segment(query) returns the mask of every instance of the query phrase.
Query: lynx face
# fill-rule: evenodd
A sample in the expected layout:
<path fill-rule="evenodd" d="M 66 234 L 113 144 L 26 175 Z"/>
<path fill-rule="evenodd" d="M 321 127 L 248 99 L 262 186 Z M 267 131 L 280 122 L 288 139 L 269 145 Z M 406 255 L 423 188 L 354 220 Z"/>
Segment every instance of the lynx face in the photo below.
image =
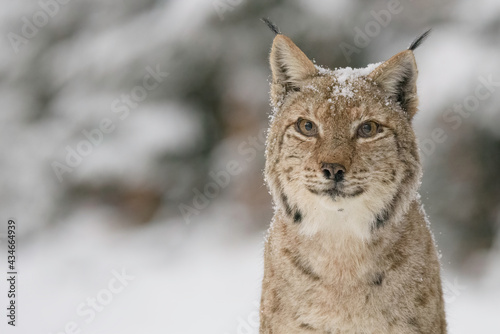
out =
<path fill-rule="evenodd" d="M 380 65 L 357 70 L 345 69 L 331 71 L 316 67 L 286 36 L 276 35 L 271 54 L 273 81 L 271 88 L 271 100 L 275 110 L 269 133 L 267 147 L 266 178 L 275 201 L 294 222 L 300 224 L 304 233 L 313 234 L 323 229 L 338 230 L 367 239 L 371 232 L 399 213 L 400 202 L 409 202 L 407 197 L 415 193 L 420 175 L 420 167 L 417 146 L 410 122 L 417 109 L 416 88 L 415 84 L 417 72 L 412 51 L 408 49 Z"/>

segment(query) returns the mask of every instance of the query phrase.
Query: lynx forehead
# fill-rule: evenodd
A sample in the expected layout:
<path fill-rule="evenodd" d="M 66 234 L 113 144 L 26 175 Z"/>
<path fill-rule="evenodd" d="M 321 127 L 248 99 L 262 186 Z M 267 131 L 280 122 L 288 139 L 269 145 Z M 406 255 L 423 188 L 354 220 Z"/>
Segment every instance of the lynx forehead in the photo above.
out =
<path fill-rule="evenodd" d="M 446 333 L 446 328 L 437 255 L 417 194 L 421 170 L 417 145 L 411 122 L 419 107 L 416 91 L 417 69 L 413 51 L 426 38 L 428 31 L 413 42 L 408 49 L 397 54 L 383 63 L 373 64 L 361 69 L 346 68 L 331 70 L 314 65 L 300 49 L 271 23 L 265 21 L 276 34 L 270 56 L 272 74 L 271 103 L 273 110 L 267 141 L 265 177 L 275 203 L 275 213 L 266 243 L 265 262 L 261 309 L 261 333 L 295 333 L 312 331 L 335 333 Z"/>

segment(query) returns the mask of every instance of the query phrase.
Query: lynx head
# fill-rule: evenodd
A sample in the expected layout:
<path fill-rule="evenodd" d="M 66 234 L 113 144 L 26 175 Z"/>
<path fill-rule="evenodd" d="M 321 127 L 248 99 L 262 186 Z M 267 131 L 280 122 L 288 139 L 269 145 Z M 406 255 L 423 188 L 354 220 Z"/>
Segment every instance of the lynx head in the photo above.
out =
<path fill-rule="evenodd" d="M 412 119 L 417 111 L 418 101 L 416 91 L 417 69 L 413 51 L 428 34 L 421 35 L 408 49 L 397 54 L 385 62 L 362 69 L 349 68 L 329 70 L 314 65 L 294 43 L 275 29 L 276 34 L 270 56 L 270 63 L 272 72 L 271 97 L 273 113 L 267 140 L 265 177 L 276 205 L 276 214 L 281 214 L 296 224 L 300 224 L 304 234 L 313 234 L 325 229 L 332 229 L 338 233 L 348 233 L 366 239 L 374 232 L 384 228 L 386 224 L 395 223 L 415 197 L 421 172 L 417 145 L 412 125 Z"/>

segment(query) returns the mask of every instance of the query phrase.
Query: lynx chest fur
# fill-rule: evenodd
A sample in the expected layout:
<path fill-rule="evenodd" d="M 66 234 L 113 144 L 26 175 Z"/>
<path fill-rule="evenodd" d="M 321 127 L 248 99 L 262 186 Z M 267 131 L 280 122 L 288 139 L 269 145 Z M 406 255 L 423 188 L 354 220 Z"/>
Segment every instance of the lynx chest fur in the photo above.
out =
<path fill-rule="evenodd" d="M 275 214 L 266 240 L 261 305 L 261 333 L 427 333 L 447 333 L 437 252 L 417 194 L 421 171 L 418 149 L 411 122 L 418 106 L 416 91 L 417 70 L 413 51 L 426 36 L 419 37 L 408 49 L 397 54 L 385 62 L 362 69 L 339 69 L 332 71 L 314 65 L 296 45 L 268 22 L 276 33 L 270 57 L 272 75 L 271 102 L 274 109 L 267 140 L 265 177 L 275 203 Z"/>

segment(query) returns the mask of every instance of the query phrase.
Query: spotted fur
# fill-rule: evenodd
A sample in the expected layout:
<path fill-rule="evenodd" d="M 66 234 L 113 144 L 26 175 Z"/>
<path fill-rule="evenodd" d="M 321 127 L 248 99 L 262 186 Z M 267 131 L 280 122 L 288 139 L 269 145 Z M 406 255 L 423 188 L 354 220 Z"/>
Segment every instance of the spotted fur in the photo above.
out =
<path fill-rule="evenodd" d="M 273 113 L 267 140 L 265 178 L 275 203 L 275 215 L 267 238 L 264 257 L 265 268 L 262 288 L 260 333 L 354 333 L 447 333 L 438 257 L 417 193 L 422 171 L 415 136 L 411 123 L 417 109 L 416 81 L 417 70 L 412 48 L 401 52 L 382 64 L 357 71 L 343 70 L 331 71 L 315 66 L 289 38 L 281 34 L 276 26 L 272 24 L 276 33 L 270 57 L 272 73 L 271 98 Z M 306 136 L 296 129 L 298 118 L 311 120 L 319 130 L 316 136 Z M 381 127 L 373 137 L 365 138 L 359 137 L 359 127 L 366 121 L 375 121 Z M 339 164 L 345 168 L 345 172 L 334 182 L 322 168 L 326 164 Z"/>

